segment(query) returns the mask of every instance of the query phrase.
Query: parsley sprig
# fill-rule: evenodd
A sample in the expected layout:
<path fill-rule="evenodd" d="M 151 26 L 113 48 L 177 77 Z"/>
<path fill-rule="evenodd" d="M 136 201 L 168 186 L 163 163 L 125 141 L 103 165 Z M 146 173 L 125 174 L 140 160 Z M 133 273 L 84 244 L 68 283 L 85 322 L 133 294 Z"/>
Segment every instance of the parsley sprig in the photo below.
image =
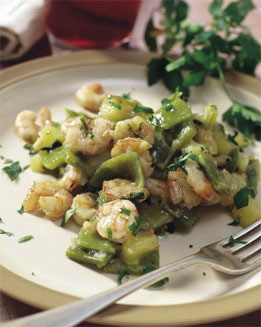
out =
<path fill-rule="evenodd" d="M 153 17 L 149 20 L 145 33 L 145 40 L 149 49 L 153 51 L 159 50 L 157 39 L 159 35 L 163 41 L 161 48 L 162 56 L 152 59 L 148 65 L 148 82 L 150 86 L 160 80 L 173 92 L 178 86 L 185 96 L 189 96 L 190 87 L 203 85 L 207 76 L 218 76 L 226 94 L 231 101 L 231 105 L 223 116 L 224 120 L 237 128 L 248 137 L 253 136 L 260 141 L 261 114 L 258 109 L 238 102 L 231 94 L 225 81 L 224 72 L 232 65 L 233 69 L 253 75 L 256 67 L 261 60 L 261 48 L 259 43 L 242 24 L 245 18 L 254 7 L 252 0 L 240 0 L 231 2 L 223 9 L 223 0 L 213 0 L 208 9 L 213 18 L 210 26 L 201 25 L 190 22 L 187 18 L 189 8 L 184 0 L 162 0 L 160 8 L 163 15 L 159 28 L 154 27 Z M 181 47 L 182 53 L 181 58 L 175 59 L 170 55 L 177 47 Z"/>

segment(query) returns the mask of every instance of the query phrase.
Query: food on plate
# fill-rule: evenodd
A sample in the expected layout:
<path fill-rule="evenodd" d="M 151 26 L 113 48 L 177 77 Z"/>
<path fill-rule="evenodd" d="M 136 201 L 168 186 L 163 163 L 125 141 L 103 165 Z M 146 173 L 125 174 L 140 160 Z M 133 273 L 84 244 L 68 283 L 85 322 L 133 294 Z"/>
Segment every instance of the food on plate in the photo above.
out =
<path fill-rule="evenodd" d="M 23 211 L 30 213 L 41 210 L 47 219 L 54 220 L 62 219 L 62 227 L 70 220 L 81 226 L 79 234 L 73 241 L 66 253 L 69 258 L 85 265 L 94 265 L 105 272 L 141 274 L 159 267 L 159 245 L 158 236 L 173 232 L 176 225 L 182 225 L 188 228 L 193 227 L 200 217 L 200 207 L 216 205 L 226 207 L 234 218 L 234 223 L 239 222 L 244 228 L 261 217 L 260 205 L 256 200 L 260 170 L 260 162 L 252 155 L 245 155 L 242 150 L 249 145 L 250 141 L 237 131 L 232 135 L 227 135 L 222 125 L 217 122 L 218 111 L 215 105 L 208 105 L 201 114 L 192 113 L 189 103 L 182 98 L 182 93 L 178 91 L 161 101 L 161 107 L 155 111 L 128 96 L 106 94 L 99 83 L 93 83 L 78 90 L 76 96 L 78 103 L 89 110 L 98 111 L 98 115 L 91 117 L 86 110 L 77 112 L 67 109 L 67 119 L 62 123 L 53 122 L 49 108 L 43 108 L 38 115 L 31 111 L 26 110 L 18 114 L 15 123 L 17 132 L 27 143 L 25 147 L 31 155 L 30 166 L 33 172 L 52 174 L 56 176 L 56 180 L 35 182 L 28 191 L 23 203 Z"/>

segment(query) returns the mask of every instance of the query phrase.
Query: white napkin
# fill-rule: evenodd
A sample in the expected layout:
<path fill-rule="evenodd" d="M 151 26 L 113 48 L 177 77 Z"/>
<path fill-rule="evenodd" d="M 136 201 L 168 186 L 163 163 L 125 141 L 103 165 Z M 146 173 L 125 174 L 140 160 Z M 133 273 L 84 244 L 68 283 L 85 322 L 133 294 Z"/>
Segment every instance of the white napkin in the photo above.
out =
<path fill-rule="evenodd" d="M 26 51 L 30 49 L 35 42 L 44 34 L 44 17 L 43 13 L 44 9 L 44 0 L 0 0 L 0 38 L 1 60 L 8 60 L 17 58 L 23 55 Z"/>

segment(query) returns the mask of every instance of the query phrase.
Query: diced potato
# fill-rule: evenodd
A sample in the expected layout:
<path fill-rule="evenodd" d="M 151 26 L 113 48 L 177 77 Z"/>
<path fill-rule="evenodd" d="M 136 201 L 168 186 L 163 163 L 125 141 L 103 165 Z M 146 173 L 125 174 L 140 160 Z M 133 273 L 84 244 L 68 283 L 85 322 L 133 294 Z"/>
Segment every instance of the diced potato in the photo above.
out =
<path fill-rule="evenodd" d="M 219 155 L 220 154 L 230 155 L 231 152 L 235 149 L 236 145 L 231 142 L 227 137 L 224 132 L 224 129 L 222 125 L 218 124 L 216 124 L 214 128 L 213 135 L 213 137 L 217 145 Z"/>
<path fill-rule="evenodd" d="M 249 196 L 249 201 L 248 206 L 238 209 L 234 208 L 233 211 L 233 215 L 238 218 L 240 219 L 240 225 L 244 228 L 252 224 L 258 220 L 259 219 L 261 219 L 261 207 L 259 202 L 250 197 Z"/>
<path fill-rule="evenodd" d="M 129 265 L 137 265 L 142 264 L 142 259 L 149 254 L 158 251 L 159 245 L 158 240 L 156 235 L 148 231 L 149 232 L 141 232 L 134 236 L 131 235 L 123 242 L 121 256 L 123 261 Z"/>
<path fill-rule="evenodd" d="M 30 167 L 33 172 L 42 173 L 46 170 L 45 169 L 43 165 L 42 164 L 41 159 L 39 154 L 37 154 L 33 156 L 30 159 Z"/>
<path fill-rule="evenodd" d="M 58 142 L 62 143 L 64 142 L 64 135 L 61 130 L 61 125 L 59 124 L 53 124 L 45 127 L 43 131 L 37 139 L 35 143 L 33 144 L 33 148 L 37 150 L 43 148 L 49 147 L 53 145 L 56 141 L 60 141 Z"/>
<path fill-rule="evenodd" d="M 105 119 L 107 119 L 111 121 L 118 121 L 126 119 L 131 117 L 133 110 L 137 103 L 137 101 L 124 99 L 123 97 L 111 95 L 107 95 L 104 99 L 101 105 L 100 110 L 100 116 Z"/>
<path fill-rule="evenodd" d="M 233 204 L 233 198 L 238 191 L 246 186 L 245 176 L 236 173 L 230 174 L 224 170 L 223 172 L 227 181 L 229 184 L 229 193 L 223 195 L 221 200 L 220 203 L 223 206 L 228 206 Z"/>

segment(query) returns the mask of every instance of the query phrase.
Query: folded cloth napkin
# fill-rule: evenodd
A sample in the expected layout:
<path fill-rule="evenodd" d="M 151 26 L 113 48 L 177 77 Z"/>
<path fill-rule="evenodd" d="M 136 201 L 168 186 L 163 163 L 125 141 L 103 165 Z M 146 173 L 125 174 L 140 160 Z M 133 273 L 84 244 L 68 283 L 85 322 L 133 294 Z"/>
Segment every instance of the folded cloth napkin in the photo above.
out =
<path fill-rule="evenodd" d="M 44 0 L 0 0 L 1 5 L 0 16 L 0 38 L 1 60 L 8 60 L 17 58 L 23 55 L 44 33 L 44 17 L 43 13 L 44 9 Z"/>

